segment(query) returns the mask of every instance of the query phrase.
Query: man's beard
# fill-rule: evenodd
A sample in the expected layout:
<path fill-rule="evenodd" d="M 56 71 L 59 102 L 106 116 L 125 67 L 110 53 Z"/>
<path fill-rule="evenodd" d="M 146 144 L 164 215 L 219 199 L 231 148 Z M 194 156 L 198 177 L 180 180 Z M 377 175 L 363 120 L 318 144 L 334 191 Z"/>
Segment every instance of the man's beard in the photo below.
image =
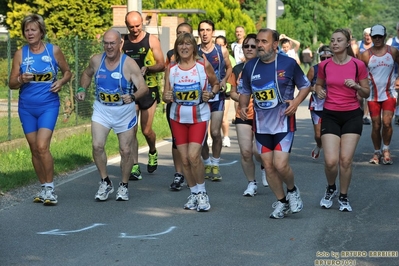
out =
<path fill-rule="evenodd" d="M 261 60 L 262 61 L 266 62 L 271 60 L 274 56 L 275 54 L 273 48 L 272 48 L 267 51 L 260 51 L 258 50 L 257 52 L 258 56 Z M 263 52 L 262 54 L 259 52 Z"/>

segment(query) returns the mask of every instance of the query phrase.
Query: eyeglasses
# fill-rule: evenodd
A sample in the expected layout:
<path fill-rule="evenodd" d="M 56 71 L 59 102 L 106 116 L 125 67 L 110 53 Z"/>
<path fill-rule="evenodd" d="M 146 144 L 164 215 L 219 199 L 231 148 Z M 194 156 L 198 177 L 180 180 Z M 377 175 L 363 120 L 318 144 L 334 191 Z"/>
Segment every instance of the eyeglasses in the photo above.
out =
<path fill-rule="evenodd" d="M 247 48 L 256 49 L 256 45 L 252 45 L 246 44 L 242 46 L 244 47 L 242 48 L 249 49 Z"/>
<path fill-rule="evenodd" d="M 103 42 L 103 44 L 105 47 L 112 46 L 110 47 L 114 47 L 118 44 L 115 42 Z"/>

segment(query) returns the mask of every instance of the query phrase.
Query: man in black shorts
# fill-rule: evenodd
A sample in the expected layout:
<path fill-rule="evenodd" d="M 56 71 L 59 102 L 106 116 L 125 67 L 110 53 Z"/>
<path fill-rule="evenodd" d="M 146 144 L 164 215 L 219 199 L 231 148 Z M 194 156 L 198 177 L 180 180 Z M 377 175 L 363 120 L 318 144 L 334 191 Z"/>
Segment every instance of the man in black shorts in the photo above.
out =
<path fill-rule="evenodd" d="M 137 115 L 141 115 L 140 123 L 143 135 L 145 136 L 149 149 L 147 171 L 152 174 L 157 168 L 157 162 L 156 139 L 156 135 L 152 128 L 152 125 L 157 105 L 160 101 L 157 78 L 157 74 L 164 71 L 164 59 L 159 39 L 155 36 L 148 33 L 143 30 L 143 20 L 141 14 L 136 11 L 129 11 L 125 17 L 125 23 L 128 29 L 129 34 L 125 36 L 122 50 L 129 56 L 134 59 L 139 66 L 149 89 L 148 94 L 136 102 L 136 107 Z M 134 164 L 130 180 L 138 180 L 142 179 L 141 172 L 138 163 L 138 142 L 135 140 L 134 155 Z M 137 124 L 134 131 L 137 135 Z"/>

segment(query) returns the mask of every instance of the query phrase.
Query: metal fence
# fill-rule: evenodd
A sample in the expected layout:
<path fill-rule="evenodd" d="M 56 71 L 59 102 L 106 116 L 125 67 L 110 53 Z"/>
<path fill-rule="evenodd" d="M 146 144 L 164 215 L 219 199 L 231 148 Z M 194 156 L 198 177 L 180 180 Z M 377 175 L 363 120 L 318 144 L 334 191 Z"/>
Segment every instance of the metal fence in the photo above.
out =
<path fill-rule="evenodd" d="M 58 45 L 64 54 L 72 72 L 72 77 L 70 82 L 64 85 L 59 94 L 61 102 L 61 105 L 58 119 L 56 129 L 78 126 L 79 125 L 89 123 L 92 112 L 92 104 L 94 100 L 93 85 L 89 88 L 84 102 L 79 102 L 74 101 L 74 95 L 79 86 L 80 77 L 83 71 L 87 66 L 92 55 L 103 51 L 100 40 L 81 40 L 76 37 L 71 37 L 66 39 L 48 40 L 45 41 Z M 18 90 L 10 90 L 7 83 L 11 68 L 12 58 L 15 52 L 24 45 L 24 40 L 20 39 L 11 39 L 9 37 L 7 41 L 0 41 L 0 136 L 0 143 L 24 137 L 24 136 L 17 112 L 18 104 Z"/>

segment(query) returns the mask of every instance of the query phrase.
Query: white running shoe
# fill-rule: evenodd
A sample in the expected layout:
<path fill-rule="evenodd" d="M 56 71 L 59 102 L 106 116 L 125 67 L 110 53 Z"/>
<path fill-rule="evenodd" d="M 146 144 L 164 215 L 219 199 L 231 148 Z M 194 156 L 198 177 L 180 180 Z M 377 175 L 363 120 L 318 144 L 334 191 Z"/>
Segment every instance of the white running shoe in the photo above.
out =
<path fill-rule="evenodd" d="M 126 187 L 121 183 L 120 182 L 119 187 L 117 191 L 116 198 L 117 201 L 128 201 L 129 199 L 129 197 L 128 188 Z"/>
<path fill-rule="evenodd" d="M 195 194 L 191 193 L 188 198 L 188 200 L 186 204 L 184 204 L 184 209 L 194 210 L 197 209 L 197 204 L 198 206 L 197 199 L 197 194 Z"/>
<path fill-rule="evenodd" d="M 296 187 L 296 191 L 287 193 L 286 199 L 290 202 L 289 203 L 291 213 L 295 213 L 300 212 L 303 208 L 303 202 L 300 196 L 300 192 L 298 187 L 294 186 Z"/>
<path fill-rule="evenodd" d="M 231 142 L 229 137 L 225 136 L 227 137 L 223 137 L 222 146 L 225 147 L 229 147 L 231 146 Z"/>
<path fill-rule="evenodd" d="M 197 194 L 197 211 L 200 212 L 208 211 L 211 207 L 210 203 L 209 202 L 209 198 L 206 192 L 201 192 Z"/>
<path fill-rule="evenodd" d="M 55 193 L 54 188 L 50 187 L 46 187 L 45 190 L 45 194 L 43 204 L 48 206 L 50 205 L 54 205 L 58 203 L 57 198 L 58 198 L 56 194 Z"/>
<path fill-rule="evenodd" d="M 113 189 L 112 180 L 110 185 L 108 185 L 106 181 L 100 181 L 100 186 L 95 196 L 95 199 L 98 200 L 102 201 L 107 200 L 108 197 L 110 193 L 114 192 L 114 187 Z"/>
<path fill-rule="evenodd" d="M 333 199 L 337 194 L 337 190 L 333 190 L 328 188 L 328 185 L 327 187 L 324 196 L 321 200 L 320 202 L 320 206 L 325 208 L 328 209 L 333 205 Z"/>
<path fill-rule="evenodd" d="M 269 186 L 266 178 L 266 171 L 263 167 L 263 169 L 261 169 L 261 173 L 262 183 L 265 187 L 268 187 Z"/>
<path fill-rule="evenodd" d="M 37 193 L 34 197 L 33 202 L 38 203 L 43 203 L 44 201 L 45 196 L 46 194 L 46 190 L 44 186 L 42 188 L 41 186 L 41 191 Z"/>
<path fill-rule="evenodd" d="M 339 210 L 341 211 L 345 211 L 352 212 L 352 208 L 349 203 L 349 200 L 346 198 L 339 198 L 338 201 L 340 205 Z"/>
<path fill-rule="evenodd" d="M 311 155 L 311 157 L 314 159 L 318 159 L 319 157 L 321 148 L 317 146 L 312 150 Z"/>
<path fill-rule="evenodd" d="M 246 190 L 244 191 L 243 196 L 248 196 L 252 197 L 256 195 L 257 193 L 257 186 L 256 182 L 252 181 L 250 182 L 249 182 Z"/>
<path fill-rule="evenodd" d="M 280 219 L 284 218 L 284 216 L 290 212 L 290 208 L 288 203 L 283 203 L 279 201 L 275 201 L 272 206 L 274 209 L 274 211 L 270 214 L 270 218 L 276 219 Z"/>

